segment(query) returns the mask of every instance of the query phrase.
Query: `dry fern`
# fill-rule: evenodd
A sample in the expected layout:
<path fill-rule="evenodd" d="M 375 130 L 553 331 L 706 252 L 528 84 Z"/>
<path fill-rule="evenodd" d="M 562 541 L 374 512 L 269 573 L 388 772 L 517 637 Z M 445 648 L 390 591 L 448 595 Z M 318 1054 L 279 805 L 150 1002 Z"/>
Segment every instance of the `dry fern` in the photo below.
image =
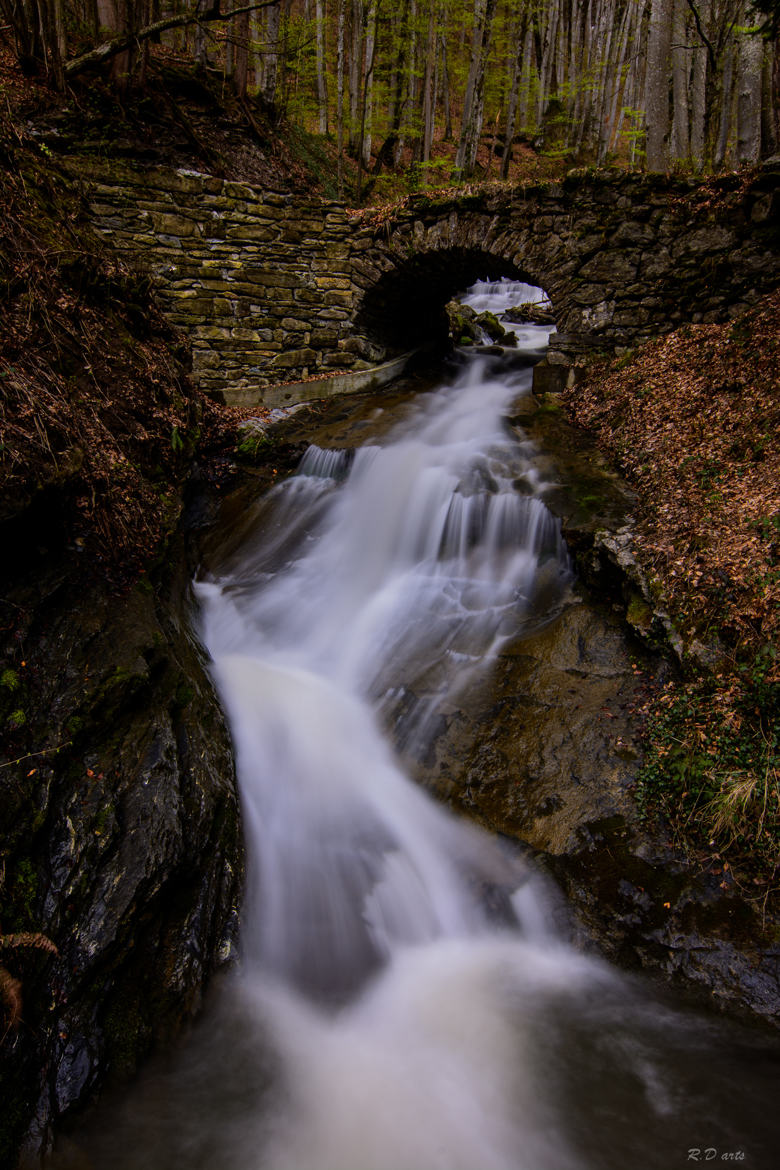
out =
<path fill-rule="evenodd" d="M 22 1005 L 22 986 L 21 981 L 13 977 L 4 966 L 0 966 L 0 998 L 7 1021 L 2 1040 L 11 1031 L 15 1031 L 21 1021 Z M 33 932 L 23 932 L 14 934 L 0 935 L 0 954 L 6 951 L 31 948 L 46 951 L 52 954 L 58 954 L 57 947 L 44 934 Z"/>

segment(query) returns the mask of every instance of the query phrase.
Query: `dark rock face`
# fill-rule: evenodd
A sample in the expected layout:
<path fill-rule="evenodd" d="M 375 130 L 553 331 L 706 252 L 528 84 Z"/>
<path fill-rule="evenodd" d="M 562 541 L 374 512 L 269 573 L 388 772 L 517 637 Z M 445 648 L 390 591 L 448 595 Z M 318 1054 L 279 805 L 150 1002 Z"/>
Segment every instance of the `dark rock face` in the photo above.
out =
<path fill-rule="evenodd" d="M 3 1110 L 0 1128 L 0 1165 L 15 1166 L 15 1149 L 26 1132 L 29 1150 L 45 1146 L 51 1125 L 88 1100 L 106 1082 L 127 1077 L 156 1046 L 169 1042 L 198 1009 L 207 980 L 232 954 L 242 870 L 239 815 L 229 737 L 198 646 L 186 618 L 185 582 L 168 580 L 157 591 L 144 582 L 119 599 L 82 575 L 79 582 L 50 578 L 41 589 L 16 588 L 16 667 L 22 682 L 16 700 L 25 712 L 28 752 L 20 763 L 2 770 L 3 930 L 43 931 L 58 947 L 58 956 L 5 955 L 4 962 L 23 983 L 24 1021 L 16 1034 L 6 1036 L 0 1052 Z"/>

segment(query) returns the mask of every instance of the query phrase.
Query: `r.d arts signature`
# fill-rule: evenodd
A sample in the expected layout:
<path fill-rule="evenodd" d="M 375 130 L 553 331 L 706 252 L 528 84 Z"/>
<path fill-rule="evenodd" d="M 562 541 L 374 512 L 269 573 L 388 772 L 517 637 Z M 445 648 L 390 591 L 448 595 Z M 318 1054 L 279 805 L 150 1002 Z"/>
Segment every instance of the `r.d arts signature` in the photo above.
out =
<path fill-rule="evenodd" d="M 745 1160 L 745 1154 L 743 1150 L 729 1151 L 720 1151 L 713 1147 L 706 1148 L 688 1148 L 688 1162 L 707 1162 L 715 1160 L 719 1160 L 725 1162 L 741 1162 Z"/>

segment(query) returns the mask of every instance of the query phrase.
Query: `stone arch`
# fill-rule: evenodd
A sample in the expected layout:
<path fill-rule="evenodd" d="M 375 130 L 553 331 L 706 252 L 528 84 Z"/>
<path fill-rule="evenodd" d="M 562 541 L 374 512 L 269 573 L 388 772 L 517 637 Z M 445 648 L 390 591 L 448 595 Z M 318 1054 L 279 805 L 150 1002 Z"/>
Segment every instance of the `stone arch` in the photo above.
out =
<path fill-rule="evenodd" d="M 541 287 L 550 295 L 544 276 L 534 263 L 515 253 L 508 255 L 487 246 L 447 244 L 438 248 L 385 251 L 381 273 L 366 281 L 362 294 L 357 298 L 353 323 L 354 332 L 385 352 L 399 352 L 447 338 L 447 323 L 444 307 L 448 301 L 478 280 L 496 280 L 506 277 Z"/>

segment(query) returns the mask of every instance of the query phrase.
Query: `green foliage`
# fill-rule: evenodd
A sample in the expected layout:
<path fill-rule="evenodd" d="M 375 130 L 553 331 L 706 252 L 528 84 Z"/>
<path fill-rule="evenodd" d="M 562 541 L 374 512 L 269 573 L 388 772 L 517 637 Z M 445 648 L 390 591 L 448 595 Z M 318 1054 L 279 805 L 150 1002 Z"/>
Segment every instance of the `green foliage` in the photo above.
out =
<path fill-rule="evenodd" d="M 740 673 L 741 694 L 735 706 L 741 717 L 724 720 L 718 698 L 717 680 L 701 682 L 663 696 L 651 712 L 646 728 L 647 752 L 639 777 L 638 797 L 644 815 L 658 810 L 670 821 L 680 844 L 696 851 L 717 851 L 740 869 L 769 876 L 780 862 L 780 703 L 777 684 L 769 679 L 776 652 L 767 646 Z"/>
<path fill-rule="evenodd" d="M 38 876 L 32 861 L 28 858 L 22 858 L 14 868 L 9 882 L 8 899 L 10 914 L 10 924 L 15 928 L 20 924 L 28 924 L 34 921 L 36 914 L 36 908 L 40 890 Z M 9 923 L 5 922 L 6 928 Z"/>
<path fill-rule="evenodd" d="M 252 463 L 259 463 L 272 454 L 275 449 L 275 440 L 260 428 L 248 427 L 243 429 L 241 437 L 236 446 L 236 455 L 243 460 Z"/>

